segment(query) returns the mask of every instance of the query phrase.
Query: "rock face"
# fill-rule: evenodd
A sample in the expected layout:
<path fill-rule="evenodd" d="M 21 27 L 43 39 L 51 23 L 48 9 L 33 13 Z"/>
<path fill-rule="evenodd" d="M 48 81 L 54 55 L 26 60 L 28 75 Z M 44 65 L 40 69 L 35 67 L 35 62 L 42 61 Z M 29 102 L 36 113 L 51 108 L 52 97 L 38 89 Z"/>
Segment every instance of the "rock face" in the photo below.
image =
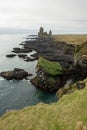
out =
<path fill-rule="evenodd" d="M 61 80 L 62 82 L 61 77 L 62 79 L 63 70 L 60 64 L 59 64 L 55 62 L 51 62 L 45 59 L 40 57 L 36 68 L 37 68 L 37 76 L 31 80 L 32 84 L 33 84 L 38 87 L 46 91 L 52 92 L 58 90 L 61 85 Z"/>
<path fill-rule="evenodd" d="M 16 68 L 12 71 L 10 71 L 2 72 L 0 75 L 8 80 L 14 80 L 12 79 L 19 80 L 20 80 L 24 78 L 28 77 L 28 72 L 27 72 L 22 69 Z"/>

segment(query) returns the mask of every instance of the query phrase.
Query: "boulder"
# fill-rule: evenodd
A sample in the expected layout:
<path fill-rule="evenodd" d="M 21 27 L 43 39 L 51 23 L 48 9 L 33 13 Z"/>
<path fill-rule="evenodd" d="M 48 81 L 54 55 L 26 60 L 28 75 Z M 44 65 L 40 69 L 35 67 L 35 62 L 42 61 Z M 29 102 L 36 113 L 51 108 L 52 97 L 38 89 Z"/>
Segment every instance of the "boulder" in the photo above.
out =
<path fill-rule="evenodd" d="M 19 54 L 18 57 L 20 58 L 24 58 L 28 55 L 24 54 Z"/>
<path fill-rule="evenodd" d="M 7 54 L 6 57 L 11 58 L 16 56 L 16 54 Z"/>
<path fill-rule="evenodd" d="M 28 76 L 33 76 L 33 74 L 28 74 Z"/>
<path fill-rule="evenodd" d="M 20 53 L 25 53 L 32 52 L 32 49 L 26 48 L 13 48 L 13 51 L 11 52 Z"/>
<path fill-rule="evenodd" d="M 19 80 L 20 80 L 24 78 L 28 77 L 28 72 L 25 71 L 25 70 L 17 68 L 16 67 L 13 71 L 9 71 L 1 72 L 0 75 L 8 80 L 14 80 L 12 79 Z"/>

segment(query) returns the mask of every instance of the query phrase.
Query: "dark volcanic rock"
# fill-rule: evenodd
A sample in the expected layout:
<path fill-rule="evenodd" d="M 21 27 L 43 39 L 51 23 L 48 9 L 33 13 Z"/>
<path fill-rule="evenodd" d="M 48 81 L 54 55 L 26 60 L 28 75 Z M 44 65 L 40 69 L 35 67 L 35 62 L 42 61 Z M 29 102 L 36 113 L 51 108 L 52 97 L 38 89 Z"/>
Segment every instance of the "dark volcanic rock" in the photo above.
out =
<path fill-rule="evenodd" d="M 37 74 L 35 78 L 31 79 L 31 83 L 40 88 L 46 91 L 50 92 L 57 91 L 60 87 L 62 84 L 62 80 L 63 70 L 60 64 L 59 64 L 55 62 L 51 62 L 45 59 L 40 57 L 36 68 L 37 68 Z"/>
<path fill-rule="evenodd" d="M 51 78 L 51 79 L 54 77 L 46 77 L 48 78 L 44 80 L 43 81 L 44 77 L 42 78 L 41 78 L 36 77 L 30 80 L 32 84 L 39 88 L 48 92 L 54 92 L 58 90 L 61 86 L 61 82 L 62 83 L 60 78 L 58 77 L 57 77 L 54 79 L 53 79 L 55 83 L 52 85 L 53 84 L 49 84 L 52 82 L 49 83 L 48 79 L 49 80 Z"/>
<path fill-rule="evenodd" d="M 12 71 L 6 71 L 1 73 L 0 75 L 8 80 L 13 80 L 11 79 L 20 80 L 27 77 L 28 76 L 28 72 L 24 71 L 23 69 L 16 68 Z"/>
<path fill-rule="evenodd" d="M 28 76 L 33 76 L 33 74 L 28 74 Z"/>
<path fill-rule="evenodd" d="M 35 53 L 31 55 L 32 57 L 37 59 L 38 60 L 40 56 L 38 53 Z"/>
<path fill-rule="evenodd" d="M 24 48 L 28 48 L 36 51 L 37 53 L 33 55 L 32 56 L 32 57 L 36 57 L 37 59 L 41 56 L 51 61 L 55 61 L 58 62 L 66 68 L 66 67 L 68 68 L 69 66 L 73 66 L 74 62 L 74 56 L 75 46 L 71 44 L 67 44 L 66 42 L 58 42 L 53 39 L 49 39 L 49 40 L 44 38 L 42 39 L 39 38 L 34 41 L 30 40 L 32 41 L 25 41 Z"/>
<path fill-rule="evenodd" d="M 19 54 L 18 57 L 20 58 L 24 58 L 28 55 L 24 54 Z"/>
<path fill-rule="evenodd" d="M 32 49 L 26 48 L 13 48 L 13 51 L 11 52 L 20 53 L 25 53 L 32 52 Z"/>
<path fill-rule="evenodd" d="M 11 58 L 17 56 L 14 54 L 8 54 L 5 56 Z"/>

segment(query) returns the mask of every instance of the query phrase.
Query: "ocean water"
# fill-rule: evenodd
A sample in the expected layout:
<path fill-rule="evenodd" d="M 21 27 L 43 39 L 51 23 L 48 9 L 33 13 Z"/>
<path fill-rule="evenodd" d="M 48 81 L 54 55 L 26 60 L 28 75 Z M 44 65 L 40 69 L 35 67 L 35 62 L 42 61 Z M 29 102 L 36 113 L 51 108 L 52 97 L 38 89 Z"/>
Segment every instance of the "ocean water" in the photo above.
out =
<path fill-rule="evenodd" d="M 55 93 L 51 93 L 44 92 L 41 90 L 32 85 L 29 80 L 23 80 L 19 81 L 13 80 L 8 81 L 5 79 L 1 77 L 0 78 L 0 116 L 2 115 L 6 112 L 10 110 L 19 109 L 23 108 L 27 106 L 30 106 L 35 105 L 41 102 L 46 103 L 51 103 L 57 101 L 57 97 Z M 26 36 L 27 36 L 26 34 L 23 34 L 19 35 L 0 35 L 0 72 L 9 70 L 13 70 L 15 68 L 20 68 L 24 69 L 30 73 L 32 73 L 35 77 L 35 67 L 37 63 L 37 61 L 31 62 L 26 62 L 22 59 L 17 56 L 13 58 L 6 58 L 6 54 L 12 53 L 11 52 L 13 47 L 19 47 L 19 43 L 21 43 L 21 41 L 24 41 Z M 31 53 L 27 54 L 30 55 Z M 34 53 L 33 51 L 32 53 Z"/>

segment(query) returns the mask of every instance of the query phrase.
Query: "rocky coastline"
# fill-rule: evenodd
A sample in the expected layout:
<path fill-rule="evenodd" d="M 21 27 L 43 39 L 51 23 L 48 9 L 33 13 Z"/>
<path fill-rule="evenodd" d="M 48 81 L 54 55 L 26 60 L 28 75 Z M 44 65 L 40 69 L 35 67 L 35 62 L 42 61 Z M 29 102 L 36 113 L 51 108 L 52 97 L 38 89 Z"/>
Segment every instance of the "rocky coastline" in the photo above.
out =
<path fill-rule="evenodd" d="M 11 52 L 17 53 L 19 55 L 22 53 L 28 53 L 32 51 L 33 50 L 34 50 L 38 53 L 33 54 L 32 57 L 38 59 L 39 57 L 43 57 L 48 60 L 57 62 L 61 64 L 65 69 L 69 69 L 74 66 L 78 65 L 83 67 L 87 67 L 87 51 L 86 53 L 87 42 L 83 43 L 82 44 L 82 45 L 69 44 L 69 43 L 57 41 L 52 37 L 52 33 L 51 35 L 49 35 L 46 33 L 45 33 L 43 28 L 41 27 L 38 33 L 37 38 L 36 36 L 33 40 L 28 38 L 26 41 L 22 42 L 23 43 L 19 45 L 22 47 L 18 48 L 13 48 L 13 51 Z"/>
<path fill-rule="evenodd" d="M 39 69 L 36 69 L 37 73 L 37 75 L 35 78 L 31 79 L 31 83 L 40 88 L 46 91 L 53 92 L 58 90 L 62 87 L 63 87 L 65 83 L 68 79 L 73 77 L 77 75 L 76 74 L 80 75 L 84 77 L 87 77 L 87 42 L 83 43 L 80 45 L 71 44 L 64 42 L 57 41 L 53 38 L 52 33 L 51 29 L 49 32 L 49 33 L 43 31 L 45 30 L 41 27 L 39 31 L 37 37 L 35 34 L 35 38 L 32 39 L 28 38 L 23 42 L 19 45 L 22 47 L 18 48 L 17 47 L 13 48 L 12 52 L 14 52 L 14 54 L 9 54 L 5 56 L 8 57 L 16 57 L 14 56 L 18 55 L 18 57 L 23 59 L 25 61 L 29 61 L 27 62 L 38 60 L 38 62 L 37 66 L 39 66 Z M 59 72 L 59 69 L 55 64 L 59 64 L 60 67 L 62 71 L 62 73 L 60 74 L 58 73 L 56 76 L 56 72 Z M 26 54 L 33 51 L 31 50 L 35 50 L 36 52 L 36 53 L 30 56 L 29 56 Z M 48 72 L 49 70 L 49 69 L 54 71 L 55 69 L 55 74 L 53 75 Z M 0 74 L 2 76 L 8 79 L 10 79 L 4 75 L 6 74 L 6 71 L 4 74 L 4 72 Z M 41 64 L 47 64 L 47 66 L 43 67 L 45 66 Z M 25 78 L 22 76 L 21 76 L 22 78 L 19 79 Z M 27 74 L 26 78 L 28 76 L 28 72 Z M 11 76 L 10 78 L 13 79 Z M 14 72 L 13 70 L 12 73 Z M 20 72 L 19 70 L 18 73 Z M 17 79 L 16 77 L 15 79 Z M 54 67 L 55 66 L 57 67 Z"/>
<path fill-rule="evenodd" d="M 59 42 L 55 41 L 52 37 L 46 37 L 46 39 L 45 40 L 45 35 L 43 39 L 43 37 L 39 37 L 41 38 L 39 42 L 36 43 L 38 44 L 30 44 L 30 42 L 25 42 L 25 46 L 29 47 L 28 46 L 37 51 L 37 55 L 36 56 L 38 55 L 40 61 L 40 57 L 42 57 L 48 60 L 47 62 L 49 61 L 53 61 L 57 62 L 61 65 L 63 69 L 63 73 L 60 75 L 52 76 L 50 77 L 48 73 L 47 75 L 47 71 L 44 71 L 44 67 L 43 66 L 39 68 L 39 71 L 37 71 L 37 76 L 33 79 L 31 81 L 34 85 L 46 91 L 53 92 L 59 90 L 64 87 L 64 85 L 68 79 L 78 77 L 78 75 L 83 79 L 87 77 L 87 42 L 80 44 L 82 45 L 69 44 L 65 42 Z M 37 65 L 38 67 L 39 62 L 39 60 Z M 49 83 L 50 80 L 50 85 Z M 52 67 L 51 69 L 53 69 Z M 79 84 L 78 86 L 80 86 Z"/>

